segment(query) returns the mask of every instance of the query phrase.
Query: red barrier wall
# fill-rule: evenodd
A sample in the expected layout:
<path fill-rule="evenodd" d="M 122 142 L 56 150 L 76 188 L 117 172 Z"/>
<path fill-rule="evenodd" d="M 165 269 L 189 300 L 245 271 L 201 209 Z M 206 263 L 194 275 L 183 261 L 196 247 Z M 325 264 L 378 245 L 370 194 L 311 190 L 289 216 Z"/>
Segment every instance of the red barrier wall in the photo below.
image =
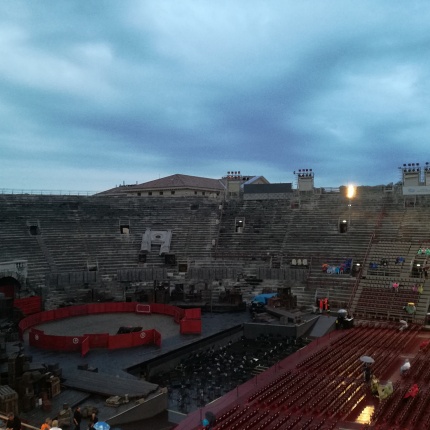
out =
<path fill-rule="evenodd" d="M 54 310 L 55 314 L 55 319 L 61 319 L 70 317 L 71 314 L 70 311 L 69 307 L 64 307 L 66 308 L 59 308 Z"/>
<path fill-rule="evenodd" d="M 106 348 L 108 347 L 108 343 L 109 333 L 100 333 L 96 334 L 85 334 L 84 336 L 88 337 L 89 341 L 89 347 L 94 349 L 95 348 Z"/>
<path fill-rule="evenodd" d="M 180 333 L 183 334 L 199 334 L 201 333 L 202 323 L 201 325 L 201 320 L 190 320 L 182 319 L 180 323 Z"/>
<path fill-rule="evenodd" d="M 113 336 L 109 336 L 108 341 L 108 349 L 111 350 L 118 349 L 127 348 L 132 346 L 132 338 L 131 333 L 125 333 L 127 334 L 122 334 Z"/>
<path fill-rule="evenodd" d="M 31 297 L 19 299 L 14 299 L 14 307 L 18 308 L 22 311 L 24 315 L 29 315 L 34 314 L 40 312 L 42 308 L 42 304 L 41 297 L 39 296 L 33 296 L 35 297 Z"/>
<path fill-rule="evenodd" d="M 154 330 L 154 344 L 158 346 L 161 346 L 161 334 L 156 330 Z"/>
<path fill-rule="evenodd" d="M 68 309 L 69 311 L 69 316 L 80 316 L 87 315 L 88 313 L 88 309 L 87 305 L 79 305 L 75 306 L 71 306 L 63 309 Z"/>
<path fill-rule="evenodd" d="M 184 312 L 184 317 L 187 319 L 201 319 L 201 308 L 194 308 L 192 309 L 185 309 Z"/>
<path fill-rule="evenodd" d="M 136 313 L 146 313 L 150 314 L 151 312 L 151 305 L 147 304 L 142 304 L 138 303 L 136 306 Z"/>
<path fill-rule="evenodd" d="M 143 331 L 117 335 L 101 334 L 87 334 L 80 336 L 61 336 L 47 335 L 41 330 L 35 329 L 31 329 L 29 333 L 29 341 L 31 346 L 37 347 L 42 349 L 60 351 L 80 351 L 82 355 L 86 355 L 91 349 L 98 348 L 107 348 L 111 350 L 138 346 L 152 344 L 160 345 L 161 339 L 161 335 L 153 329 Z"/>
<path fill-rule="evenodd" d="M 85 337 L 82 342 L 81 347 L 81 354 L 83 357 L 87 355 L 90 349 L 89 344 L 89 338 L 87 337 Z"/>
<path fill-rule="evenodd" d="M 109 336 L 108 347 L 110 350 L 123 348 L 127 348 L 135 346 L 139 346 L 147 344 L 154 344 L 154 329 L 143 331 L 117 335 Z"/>
<path fill-rule="evenodd" d="M 38 324 L 54 320 L 83 315 L 102 313 L 129 312 L 137 312 L 142 313 L 142 309 L 147 312 L 174 316 L 175 321 L 180 324 L 180 334 L 187 334 L 201 333 L 200 308 L 184 310 L 175 306 L 164 304 L 156 304 L 146 305 L 133 302 L 123 302 L 121 303 L 95 303 L 84 305 L 74 306 L 37 313 L 23 319 L 19 322 L 20 335 L 22 340 L 24 331 Z M 106 333 L 94 334 L 86 334 L 82 336 L 58 336 L 46 335 L 42 330 L 30 329 L 29 336 L 30 345 L 44 349 L 64 351 L 80 351 L 86 354 L 92 348 L 102 348 L 117 349 L 149 344 L 161 345 L 161 334 L 154 329 L 126 334 L 110 336 Z M 85 345 L 81 344 L 85 338 Z"/>
<path fill-rule="evenodd" d="M 55 310 L 48 310 L 50 311 L 45 311 L 40 313 L 41 322 L 47 322 L 55 319 Z"/>
<path fill-rule="evenodd" d="M 81 344 L 84 337 L 82 336 L 56 336 L 46 335 L 43 331 L 35 329 L 31 329 L 29 333 L 29 341 L 31 346 L 37 347 L 42 349 L 60 351 L 81 351 Z"/>

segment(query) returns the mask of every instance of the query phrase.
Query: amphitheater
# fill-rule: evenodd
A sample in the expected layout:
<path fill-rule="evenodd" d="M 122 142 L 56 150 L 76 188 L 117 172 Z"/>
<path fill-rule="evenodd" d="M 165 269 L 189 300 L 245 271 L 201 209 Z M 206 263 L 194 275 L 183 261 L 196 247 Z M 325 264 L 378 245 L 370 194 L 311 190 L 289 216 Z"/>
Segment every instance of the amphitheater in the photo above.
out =
<path fill-rule="evenodd" d="M 231 197 L 224 195 L 215 196 L 147 197 L 120 194 L 65 195 L 0 194 L 0 292 L 18 299 L 34 296 L 41 297 L 44 311 L 78 303 L 128 301 L 169 303 L 225 309 L 226 298 L 240 296 L 246 301 L 264 291 L 281 291 L 288 288 L 297 300 L 297 309 L 303 313 L 315 306 L 317 298 L 329 298 L 332 314 L 342 307 L 354 316 L 355 325 L 353 329 L 331 331 L 299 352 L 280 361 L 275 369 L 269 369 L 256 380 L 243 385 L 189 416 L 177 425 L 178 429 L 198 429 L 205 411 L 210 410 L 217 414 L 215 429 L 395 429 L 427 429 L 430 425 L 430 356 L 426 330 L 430 299 L 430 282 L 427 277 L 430 255 L 430 197 L 424 194 L 406 195 L 404 183 L 388 186 L 358 187 L 353 199 L 347 197 L 345 186 L 338 189 L 311 188 L 301 192 L 300 187 L 277 197 L 261 194 Z M 375 358 L 375 371 L 380 379 L 393 381 L 395 390 L 388 399 L 376 401 L 362 377 L 360 355 L 370 355 Z M 411 358 L 411 371 L 400 377 L 399 368 L 405 358 Z M 409 399 L 403 397 L 414 383 L 419 384 L 419 395 Z M 323 271 L 321 267 L 341 268 L 345 261 L 352 263 L 349 271 Z M 415 307 L 414 313 L 405 313 L 405 305 L 412 301 Z M 152 242 L 145 248 L 144 237 L 155 232 Z M 399 320 L 408 322 L 408 330 L 399 330 Z"/>

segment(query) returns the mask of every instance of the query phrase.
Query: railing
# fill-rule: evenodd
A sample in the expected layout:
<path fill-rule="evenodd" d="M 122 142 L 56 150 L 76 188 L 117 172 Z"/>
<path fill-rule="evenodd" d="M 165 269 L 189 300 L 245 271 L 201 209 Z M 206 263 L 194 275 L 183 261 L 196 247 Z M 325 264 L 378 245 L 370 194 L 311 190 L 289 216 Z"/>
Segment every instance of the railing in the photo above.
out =
<path fill-rule="evenodd" d="M 358 273 L 357 274 L 356 280 L 354 285 L 352 293 L 348 302 L 348 309 L 350 310 L 357 291 L 361 278 L 362 277 L 364 268 L 367 263 L 367 259 L 368 259 L 373 242 L 376 236 L 375 232 L 373 232 L 367 247 L 363 261 L 360 269 Z"/>
<path fill-rule="evenodd" d="M 0 188 L 0 194 L 24 195 L 62 195 L 64 196 L 69 195 L 86 196 L 90 196 L 95 194 L 100 191 L 88 191 L 66 190 L 46 190 L 30 189 L 32 190 L 24 189 L 16 189 Z"/>
<path fill-rule="evenodd" d="M 39 427 L 35 427 L 31 425 L 27 424 L 23 422 L 22 421 L 21 426 L 24 429 L 39 430 Z M 0 419 L 6 422 L 8 418 L 6 414 L 0 413 Z"/>
<path fill-rule="evenodd" d="M 353 288 L 353 291 L 348 302 L 348 309 L 351 309 L 352 304 L 354 300 L 364 270 L 368 263 L 367 261 L 371 250 L 372 245 L 376 239 L 377 233 L 376 235 L 377 229 L 382 225 L 382 220 L 385 215 L 385 207 L 383 207 L 379 215 L 374 229 L 367 247 L 361 267 L 357 275 L 356 281 Z"/>

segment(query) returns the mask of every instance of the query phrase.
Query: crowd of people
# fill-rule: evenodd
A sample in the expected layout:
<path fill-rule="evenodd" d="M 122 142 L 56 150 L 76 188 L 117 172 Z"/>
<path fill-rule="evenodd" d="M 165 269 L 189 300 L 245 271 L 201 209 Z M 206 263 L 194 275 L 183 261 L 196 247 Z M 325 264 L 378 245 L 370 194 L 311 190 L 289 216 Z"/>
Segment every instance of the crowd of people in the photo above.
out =
<path fill-rule="evenodd" d="M 6 426 L 5 430 L 21 430 L 22 426 L 21 419 L 16 415 L 12 412 L 9 412 L 7 416 Z M 55 417 L 54 419 L 47 417 L 40 427 L 41 430 L 62 430 L 59 426 L 59 422 Z M 83 418 L 80 407 L 76 407 L 73 416 L 72 430 L 84 430 L 86 429 L 81 428 L 82 418 Z M 97 430 L 97 426 L 95 426 L 98 421 L 97 410 L 93 409 L 90 416 L 88 418 L 88 423 L 87 430 Z"/>

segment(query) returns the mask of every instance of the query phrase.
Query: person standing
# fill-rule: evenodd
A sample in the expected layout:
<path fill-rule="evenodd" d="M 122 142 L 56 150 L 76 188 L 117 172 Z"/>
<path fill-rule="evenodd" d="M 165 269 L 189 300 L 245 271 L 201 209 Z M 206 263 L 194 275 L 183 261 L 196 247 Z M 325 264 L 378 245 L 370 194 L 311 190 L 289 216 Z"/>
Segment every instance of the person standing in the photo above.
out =
<path fill-rule="evenodd" d="M 51 418 L 47 417 L 49 418 L 46 418 L 45 422 L 41 425 L 41 430 L 50 430 L 51 428 L 52 422 Z"/>
<path fill-rule="evenodd" d="M 21 430 L 21 421 L 13 412 L 9 412 L 8 414 L 8 418 L 6 424 L 6 430 Z"/>
<path fill-rule="evenodd" d="M 80 411 L 80 406 L 76 407 L 73 418 L 74 430 L 80 430 L 80 426 L 82 419 L 82 415 Z"/>
<path fill-rule="evenodd" d="M 93 430 L 94 428 L 94 423 L 95 425 L 98 421 L 97 413 L 95 409 L 94 409 L 91 414 L 89 423 L 88 424 L 88 428 L 89 430 Z"/>
<path fill-rule="evenodd" d="M 52 422 L 52 426 L 50 430 L 62 430 L 62 429 L 58 427 L 58 420 L 53 420 Z"/>

